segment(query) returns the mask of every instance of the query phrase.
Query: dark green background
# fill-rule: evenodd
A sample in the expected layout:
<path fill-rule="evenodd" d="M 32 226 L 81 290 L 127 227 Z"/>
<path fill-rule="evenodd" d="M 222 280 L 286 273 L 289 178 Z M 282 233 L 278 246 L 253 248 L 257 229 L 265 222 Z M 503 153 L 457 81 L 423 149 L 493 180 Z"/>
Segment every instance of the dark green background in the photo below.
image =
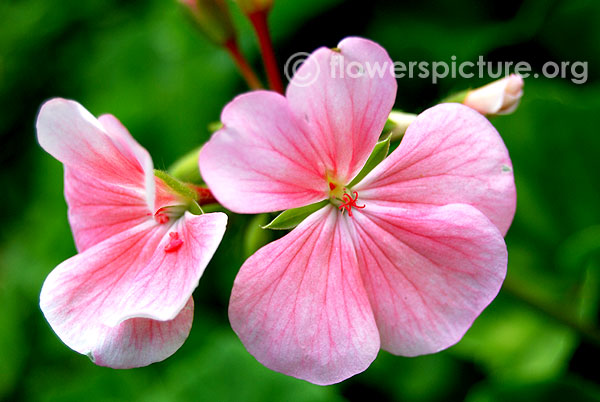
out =
<path fill-rule="evenodd" d="M 599 346 L 581 337 L 579 333 L 523 300 L 523 296 L 568 319 L 590 325 L 597 325 L 600 277 L 600 2 L 594 0 L 485 2 L 474 0 L 430 2 L 302 0 L 276 0 L 271 20 L 280 65 L 293 53 L 333 45 L 347 35 L 361 35 L 381 43 L 397 61 L 449 61 L 453 54 L 460 61 L 476 61 L 479 54 L 492 61 L 528 61 L 539 71 L 544 61 L 588 61 L 589 80 L 580 86 L 565 79 L 526 79 L 523 102 L 515 114 L 493 119 L 513 158 L 518 195 L 517 215 L 507 238 L 509 253 L 508 284 L 458 345 L 438 354 L 416 358 L 396 357 L 382 351 L 369 370 L 335 386 L 320 387 L 270 371 L 255 361 L 244 349 L 228 325 L 226 310 L 233 279 L 246 254 L 244 238 L 250 217 L 231 215 L 227 235 L 197 288 L 195 322 L 188 340 L 172 358 L 145 368 L 123 371 L 94 366 L 87 358 L 69 350 L 53 333 L 38 308 L 38 296 L 44 278 L 55 266 L 75 253 L 62 194 L 62 166 L 36 144 L 34 126 L 37 109 L 46 99 L 59 96 L 78 100 L 95 115 L 112 112 L 151 153 L 157 168 L 165 168 L 184 153 L 208 139 L 207 124 L 218 119 L 221 108 L 245 87 L 227 55 L 201 38 L 174 1 L 44 0 L 0 1 L 0 121 L 2 169 L 0 173 L 2 224 L 0 251 L 0 399 L 31 401 L 312 401 L 371 400 L 436 401 L 600 401 Z M 400 79 L 396 107 L 419 113 L 450 92 L 485 83 L 487 78 L 467 80 L 447 78 L 435 85 L 424 79 Z M 249 25 L 234 9 L 242 47 L 258 70 L 260 63 Z"/>

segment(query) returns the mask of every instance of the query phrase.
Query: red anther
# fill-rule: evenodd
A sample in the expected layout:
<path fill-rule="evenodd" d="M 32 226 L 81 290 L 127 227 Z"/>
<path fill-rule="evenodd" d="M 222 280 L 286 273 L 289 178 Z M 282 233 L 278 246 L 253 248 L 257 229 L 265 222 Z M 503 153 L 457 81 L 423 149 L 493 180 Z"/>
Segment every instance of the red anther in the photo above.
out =
<path fill-rule="evenodd" d="M 160 224 L 165 224 L 169 222 L 169 217 L 163 211 L 162 213 L 162 209 L 160 209 L 155 213 L 154 217 L 155 221 Z"/>
<path fill-rule="evenodd" d="M 355 191 L 353 192 L 354 198 L 345 192 L 343 196 L 344 203 L 338 207 L 340 208 L 338 209 L 342 210 L 342 215 L 344 208 L 348 213 L 351 218 L 352 216 L 352 212 L 351 208 L 353 207 L 361 209 L 366 207 L 366 205 L 359 206 L 356 204 L 358 196 L 358 193 Z"/>
<path fill-rule="evenodd" d="M 329 183 L 329 187 L 332 192 L 336 187 L 336 185 L 334 183 L 330 182 Z"/>
<path fill-rule="evenodd" d="M 180 239 L 179 236 L 178 232 L 170 232 L 169 234 L 170 238 L 169 243 L 164 247 L 164 251 L 167 252 L 173 252 L 178 250 L 183 244 L 183 240 Z"/>

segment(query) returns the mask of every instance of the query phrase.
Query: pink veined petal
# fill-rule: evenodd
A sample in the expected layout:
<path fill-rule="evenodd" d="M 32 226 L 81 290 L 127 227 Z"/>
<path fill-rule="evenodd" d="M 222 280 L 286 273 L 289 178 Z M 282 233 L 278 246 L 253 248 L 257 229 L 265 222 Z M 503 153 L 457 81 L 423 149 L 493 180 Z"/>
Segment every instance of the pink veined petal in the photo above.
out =
<path fill-rule="evenodd" d="M 154 212 L 163 207 L 168 206 L 180 205 L 182 202 L 181 198 L 176 194 L 160 179 L 155 176 L 152 159 L 146 149 L 141 146 L 131 135 L 118 119 L 112 115 L 106 114 L 99 117 L 98 120 L 105 129 L 108 134 L 124 155 L 130 155 L 130 158 L 137 160 L 144 173 L 144 180 L 143 187 L 145 190 L 145 201 L 149 209 Z M 119 188 L 116 192 L 127 192 L 128 188 Z"/>
<path fill-rule="evenodd" d="M 395 100 L 397 86 L 393 73 L 393 64 L 386 51 L 376 43 L 362 38 L 350 37 L 341 41 L 336 49 L 321 48 L 312 53 L 298 70 L 288 86 L 286 94 L 290 107 L 298 119 L 306 121 L 317 149 L 325 151 L 328 173 L 342 185 L 348 183 L 362 168 L 379 137 Z"/>
<path fill-rule="evenodd" d="M 200 215 L 194 215 L 187 211 L 169 230 L 169 237 L 164 235 L 144 270 L 139 271 L 120 301 L 118 311 L 105 321 L 110 325 L 114 324 L 126 318 L 144 316 L 164 320 L 171 319 L 184 305 L 186 301 L 185 294 L 190 295 L 197 286 L 200 278 L 220 243 L 224 234 L 227 222 L 227 217 L 224 213 L 218 212 Z M 178 234 L 174 243 L 171 235 L 174 231 Z"/>
<path fill-rule="evenodd" d="M 77 102 L 57 98 L 46 102 L 42 107 L 39 113 L 36 126 L 39 143 L 45 150 L 68 167 L 79 173 L 83 173 L 115 185 L 139 187 L 143 192 L 146 200 L 144 184 L 148 181 L 145 170 L 151 162 L 145 150 L 138 145 L 130 136 L 125 135 L 123 130 L 115 131 L 112 124 L 110 134 L 101 123 Z M 143 165 L 137 158 L 143 159 Z"/>
<path fill-rule="evenodd" d="M 104 115 L 97 120 L 77 102 L 54 98 L 43 105 L 38 117 L 37 127 L 40 144 L 50 153 L 65 164 L 65 197 L 69 206 L 69 218 L 78 250 L 83 251 L 111 236 L 133 227 L 146 220 L 151 220 L 156 208 L 168 205 L 180 204 L 178 198 L 167 188 L 165 184 L 154 176 L 152 161 L 147 151 L 136 142 L 116 118 L 110 115 Z"/>
<path fill-rule="evenodd" d="M 352 228 L 333 206 L 328 206 L 310 216 L 291 232 L 282 238 L 262 248 L 245 262 L 235 280 L 229 307 L 229 316 L 232 327 L 248 350 L 260 362 L 271 369 L 318 384 L 332 384 L 343 380 L 366 369 L 377 355 L 379 348 L 379 337 L 373 316 L 357 266 L 356 255 L 349 232 Z"/>
<path fill-rule="evenodd" d="M 366 208 L 354 213 L 358 261 L 380 334 L 382 348 L 395 354 L 410 356 L 437 352 L 458 342 L 475 319 L 496 296 L 505 277 L 507 264 L 507 252 L 503 237 L 495 225 L 474 207 L 463 204 L 453 204 L 441 207 L 413 206 L 409 209 L 390 207 L 371 201 Z"/>
<path fill-rule="evenodd" d="M 159 225 L 152 221 L 148 221 L 117 235 L 110 237 L 62 263 L 51 272 L 44 284 L 40 297 L 40 305 L 49 323 L 60 338 L 71 348 L 81 353 L 87 353 L 98 348 L 106 327 L 115 327 L 128 319 L 145 318 L 166 321 L 174 319 L 186 305 L 204 270 L 222 238 L 226 223 L 226 214 L 214 213 L 195 216 L 187 213 L 173 224 Z"/>
<path fill-rule="evenodd" d="M 81 252 L 102 241 L 147 221 L 154 221 L 145 199 L 145 195 L 141 187 L 118 186 L 72 168 L 65 166 L 64 192 L 69 207 L 68 211 L 69 221 L 78 251 Z"/>
<path fill-rule="evenodd" d="M 458 104 L 442 104 L 433 107 L 420 114 L 408 128 L 402 142 L 394 152 L 372 171 L 355 188 L 366 203 L 372 200 L 401 208 L 458 203 L 469 204 L 480 210 L 505 234 L 510 226 L 516 209 L 516 192 L 511 161 L 506 148 L 499 134 L 486 118 L 468 107 Z"/>
<path fill-rule="evenodd" d="M 127 320 L 114 327 L 103 326 L 98 332 L 96 339 L 92 342 L 92 348 L 86 353 L 96 365 L 114 368 L 129 368 L 142 367 L 165 359 L 170 356 L 181 347 L 189 334 L 192 325 L 194 304 L 191 296 L 186 305 L 174 319 L 167 321 L 159 321 L 146 318 L 135 318 Z"/>
<path fill-rule="evenodd" d="M 151 211 L 155 211 L 155 183 L 154 168 L 152 160 L 147 150 L 137 143 L 128 131 L 117 118 L 109 114 L 99 116 L 98 120 L 102 125 L 113 140 L 119 147 L 120 151 L 126 155 L 129 153 L 131 157 L 135 158 L 141 167 L 144 173 L 144 183 L 146 202 Z"/>
<path fill-rule="evenodd" d="M 123 186 L 105 181 L 95 176 L 80 172 L 65 165 L 65 197 L 69 207 L 68 211 L 69 221 L 78 251 L 81 252 L 94 245 L 106 239 L 147 221 L 154 221 L 154 214 L 149 209 L 143 188 L 138 186 Z M 156 196 L 153 202 L 157 208 L 182 204 L 179 198 L 159 179 L 152 176 Z"/>
<path fill-rule="evenodd" d="M 273 92 L 256 91 L 237 97 L 224 108 L 221 118 L 224 128 L 215 133 L 200 153 L 199 164 L 202 176 L 219 202 L 229 209 L 239 213 L 252 213 L 267 212 L 298 207 L 322 200 L 327 197 L 329 189 L 325 174 L 326 170 L 320 158 L 319 148 L 314 145 L 310 136 L 303 124 L 294 118 L 284 97 Z"/>

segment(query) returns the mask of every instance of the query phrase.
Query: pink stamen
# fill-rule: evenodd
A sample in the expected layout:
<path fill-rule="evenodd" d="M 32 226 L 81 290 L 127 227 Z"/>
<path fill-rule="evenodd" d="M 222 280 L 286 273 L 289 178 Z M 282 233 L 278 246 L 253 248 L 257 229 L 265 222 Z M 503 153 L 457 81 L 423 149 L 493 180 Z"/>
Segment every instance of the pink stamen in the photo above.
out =
<path fill-rule="evenodd" d="M 178 250 L 183 244 L 183 240 L 179 238 L 179 236 L 178 232 L 171 232 L 169 233 L 170 239 L 169 243 L 165 246 L 164 251 L 167 252 L 173 252 Z"/>
<path fill-rule="evenodd" d="M 366 207 L 366 205 L 364 205 L 360 206 L 356 204 L 358 196 L 358 193 L 355 191 L 353 192 L 354 198 L 348 194 L 344 192 L 342 199 L 343 197 L 344 203 L 338 207 L 340 208 L 338 209 L 342 210 L 342 215 L 344 208 L 348 213 L 351 218 L 352 216 L 352 210 L 351 208 L 353 207 L 361 209 Z"/>
<path fill-rule="evenodd" d="M 154 218 L 157 223 L 161 224 L 165 224 L 169 222 L 169 217 L 163 211 L 164 208 L 161 208 L 155 213 Z"/>

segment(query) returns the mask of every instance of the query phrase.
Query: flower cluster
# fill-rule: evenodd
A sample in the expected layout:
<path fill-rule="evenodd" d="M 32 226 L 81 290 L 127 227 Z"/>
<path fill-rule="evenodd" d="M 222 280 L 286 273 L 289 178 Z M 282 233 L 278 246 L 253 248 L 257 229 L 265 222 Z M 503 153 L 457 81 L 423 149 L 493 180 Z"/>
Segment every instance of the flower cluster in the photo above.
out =
<path fill-rule="evenodd" d="M 399 133 L 403 140 L 387 158 L 387 141 L 379 141 L 395 101 L 398 86 L 390 71 L 378 76 L 359 75 L 332 77 L 318 71 L 327 71 L 334 56 L 348 63 L 391 65 L 391 60 L 384 49 L 372 41 L 355 37 L 343 39 L 335 49 L 318 48 L 299 69 L 284 95 L 263 89 L 238 96 L 222 110 L 222 127 L 201 149 L 198 169 L 218 203 L 236 213 L 264 213 L 295 209 L 304 219 L 284 237 L 262 247 L 243 264 L 234 282 L 229 308 L 230 324 L 249 352 L 268 368 L 318 384 L 337 383 L 368 368 L 381 348 L 397 355 L 412 356 L 440 351 L 456 343 L 498 292 L 506 275 L 507 253 L 504 237 L 515 214 L 516 196 L 511 162 L 501 137 L 481 113 L 502 113 L 515 108 L 523 84 L 515 77 L 467 95 L 463 103 L 439 104 L 406 121 Z M 182 183 L 164 173 L 154 171 L 149 155 L 114 117 L 106 115 L 96 119 L 76 102 L 56 99 L 44 104 L 37 119 L 38 138 L 42 147 L 65 165 L 65 195 L 69 208 L 69 218 L 79 253 L 56 267 L 43 286 L 40 303 L 45 316 L 59 337 L 72 349 L 90 356 L 97 364 L 120 368 L 141 366 L 164 359 L 181 347 L 191 328 L 193 304 L 192 293 L 223 235 L 227 219 L 224 213 L 201 213 L 199 187 Z M 316 76 L 312 86 L 293 85 L 297 77 Z M 270 2 L 246 2 L 255 6 L 270 7 Z"/>

